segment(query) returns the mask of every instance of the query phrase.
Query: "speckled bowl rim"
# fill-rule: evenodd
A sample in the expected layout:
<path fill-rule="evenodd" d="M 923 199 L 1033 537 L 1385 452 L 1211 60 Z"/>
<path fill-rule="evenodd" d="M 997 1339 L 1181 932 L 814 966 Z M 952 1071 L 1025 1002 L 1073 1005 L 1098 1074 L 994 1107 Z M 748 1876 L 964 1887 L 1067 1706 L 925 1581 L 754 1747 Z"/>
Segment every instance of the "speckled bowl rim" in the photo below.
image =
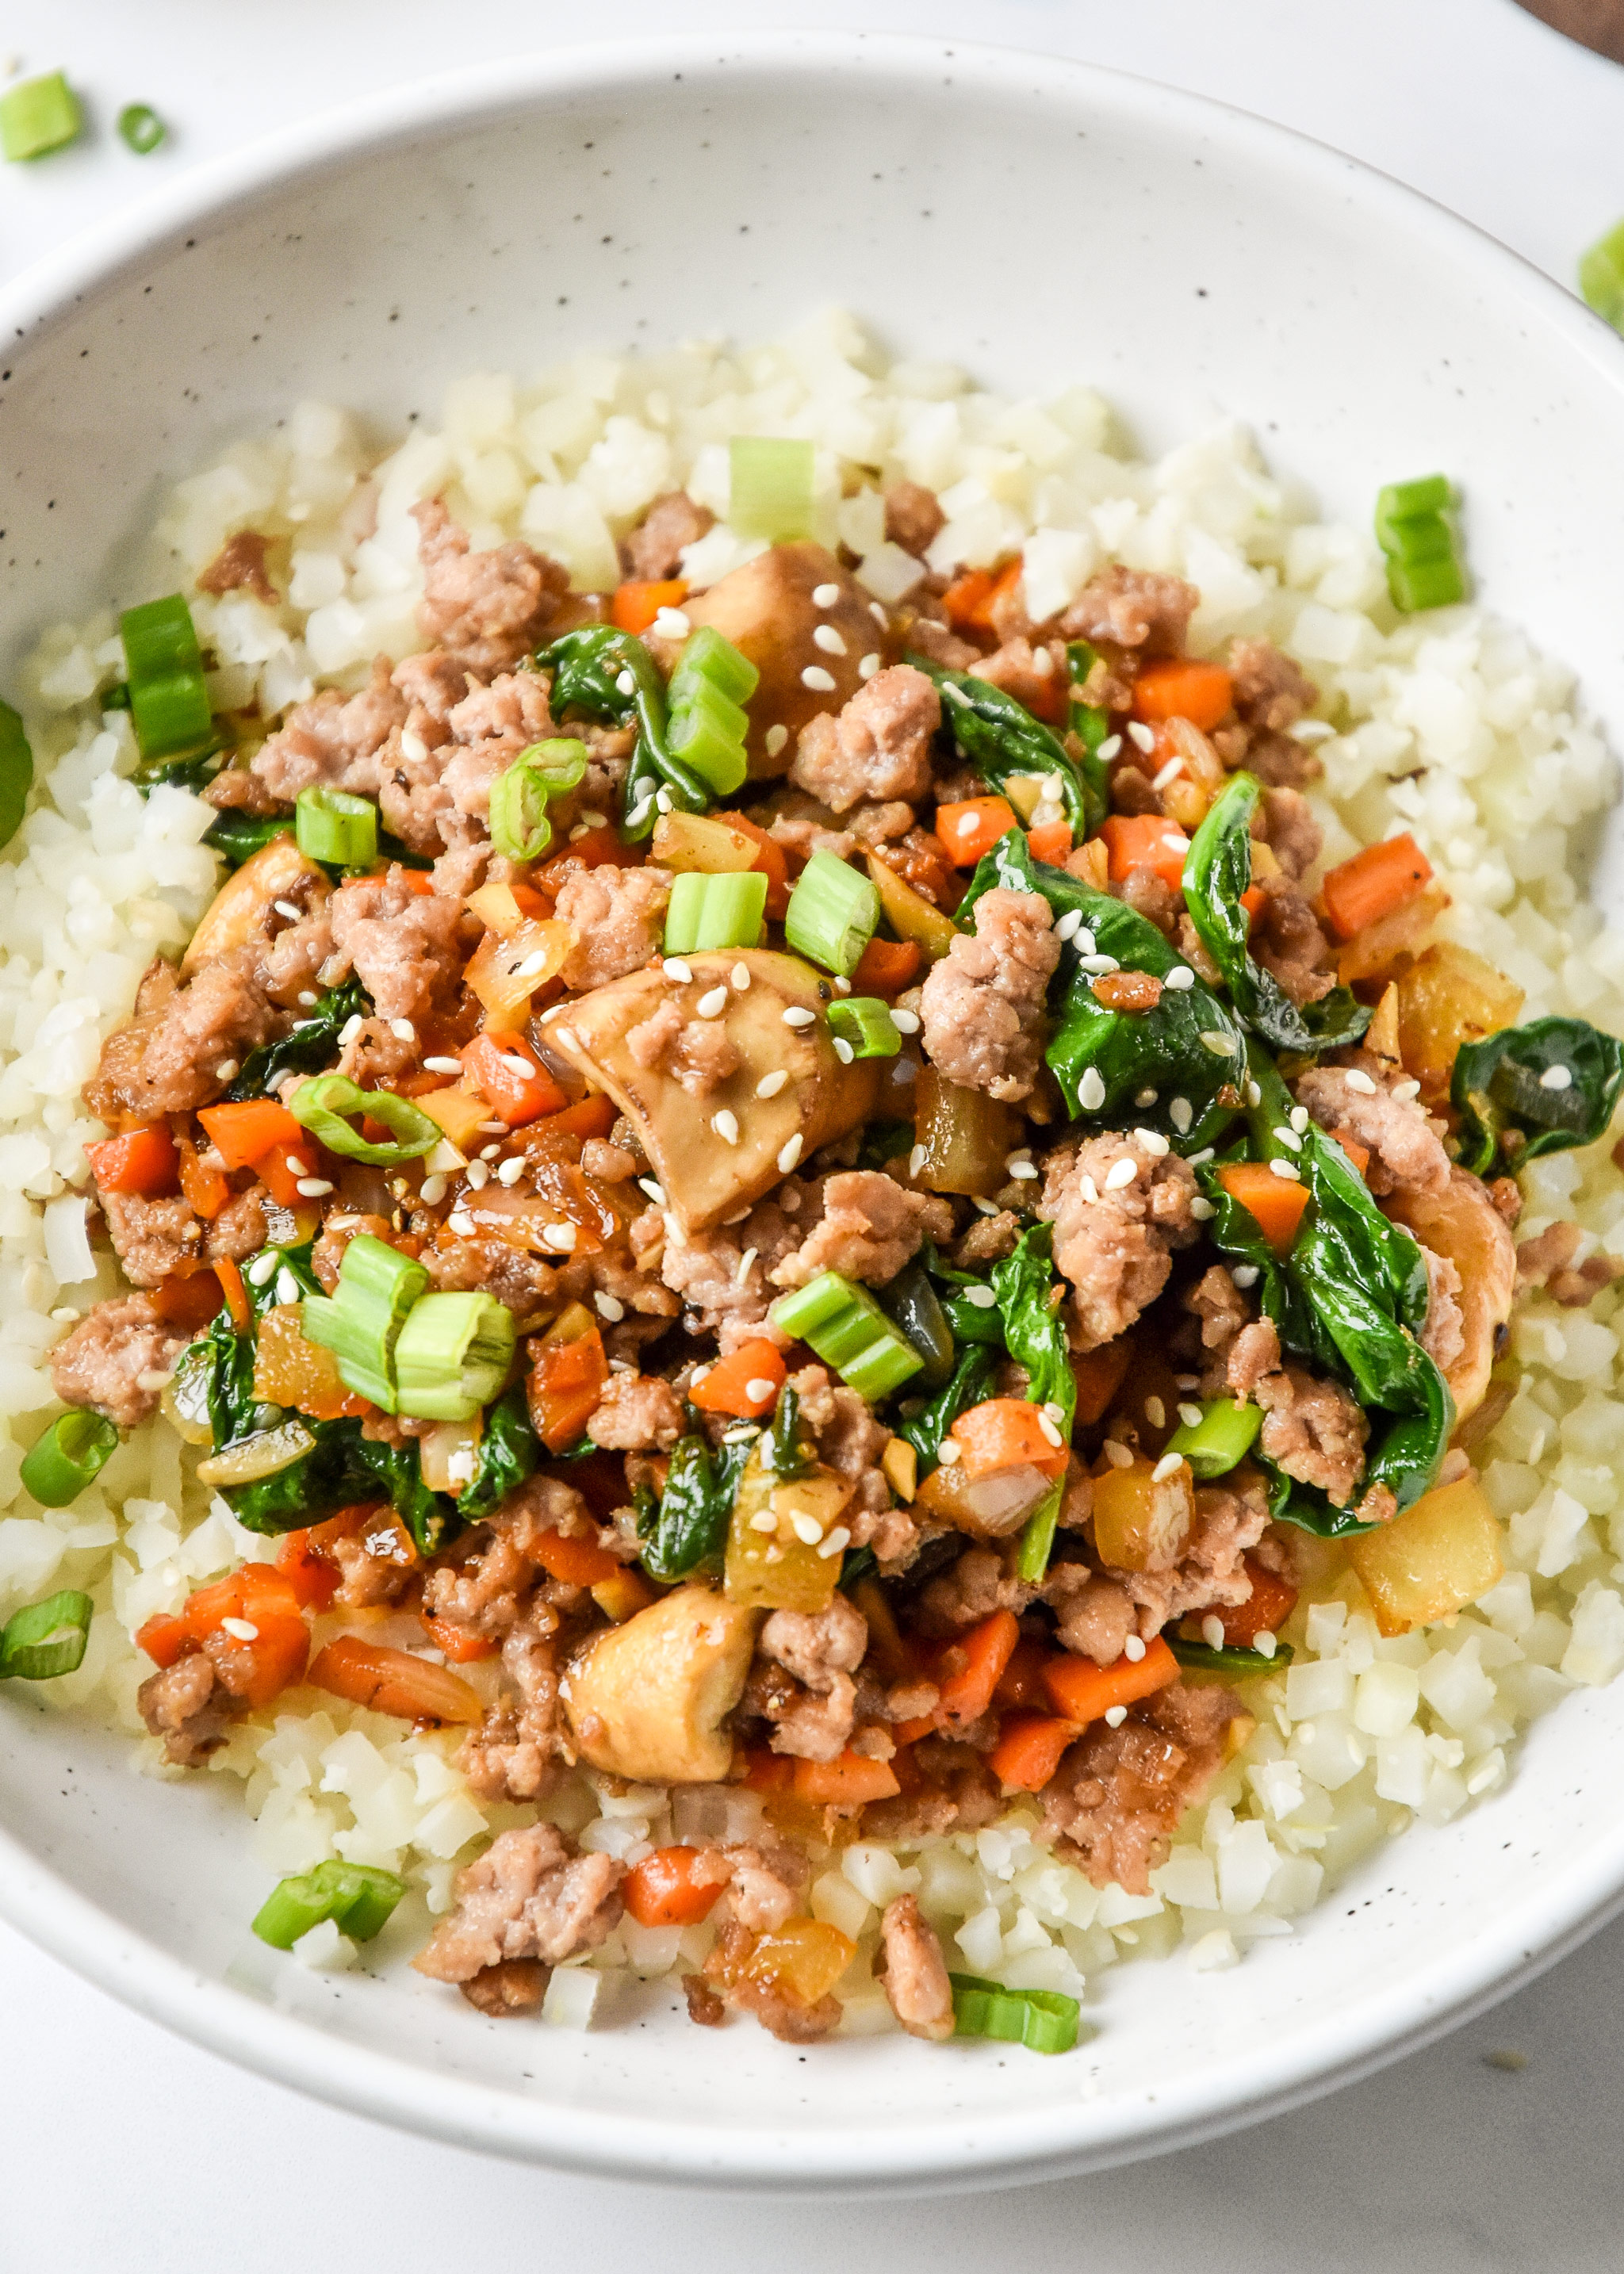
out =
<path fill-rule="evenodd" d="M 85 1978 L 208 2050 L 327 2102 L 458 2145 L 598 2176 L 784 2192 L 937 2193 L 1049 2179 L 1152 2156 L 1256 2122 L 1364 2076 L 1457 2027 L 1558 1962 L 1624 1907 L 1624 1822 L 1552 1881 L 1532 1931 L 1527 1905 L 1430 1969 L 1422 1998 L 1412 1978 L 1371 1996 L 1354 2014 L 1308 2024 L 1193 2085 L 1168 2076 L 1152 2111 L 1082 2102 L 976 2118 L 971 2146 L 960 2122 L 792 2131 L 671 2123 L 531 2101 L 449 2075 L 434 2075 L 317 2029 L 187 1967 L 109 1916 L 0 1827 L 0 1916 Z M 1385 226 L 1473 275 L 1488 296 L 1513 297 L 1624 395 L 1624 350 L 1582 305 L 1497 241 L 1389 177 L 1297 133 L 1218 102 L 1100 67 L 960 41 L 787 31 L 728 39 L 682 37 L 499 59 L 352 102 L 205 164 L 35 263 L 0 293 L 0 336 L 23 348 L 104 287 L 206 220 L 222 218 L 267 191 L 421 132 L 498 119 L 551 97 L 653 89 L 673 79 L 862 72 L 918 91 L 949 64 L 1016 93 L 1040 77 L 1047 91 L 1266 159 L 1278 173 L 1358 203 Z"/>

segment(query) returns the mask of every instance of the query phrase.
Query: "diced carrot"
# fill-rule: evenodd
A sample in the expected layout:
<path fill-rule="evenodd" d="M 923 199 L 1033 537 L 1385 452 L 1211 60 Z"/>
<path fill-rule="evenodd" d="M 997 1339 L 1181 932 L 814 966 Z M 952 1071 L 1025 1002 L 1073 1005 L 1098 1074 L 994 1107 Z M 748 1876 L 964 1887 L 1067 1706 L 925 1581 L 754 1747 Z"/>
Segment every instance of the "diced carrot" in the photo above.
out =
<path fill-rule="evenodd" d="M 168 1122 L 157 1122 L 130 1130 L 118 1136 L 85 1148 L 99 1192 L 153 1197 L 167 1196 L 176 1191 L 179 1164 L 177 1148 Z"/>
<path fill-rule="evenodd" d="M 210 1222 L 223 1211 L 231 1196 L 231 1184 L 220 1169 L 203 1163 L 193 1137 L 184 1130 L 177 1135 L 181 1192 L 197 1216 Z"/>
<path fill-rule="evenodd" d="M 1103 824 L 1100 833 L 1108 847 L 1109 879 L 1120 883 L 1136 870 L 1148 870 L 1175 889 L 1180 888 L 1190 840 L 1182 830 L 1161 816 L 1110 815 Z"/>
<path fill-rule="evenodd" d="M 1307 1186 L 1298 1179 L 1278 1178 L 1267 1163 L 1235 1163 L 1219 1168 L 1218 1178 L 1230 1195 L 1252 1215 L 1276 1253 L 1284 1255 L 1292 1246 L 1310 1196 Z"/>
<path fill-rule="evenodd" d="M 301 1608 L 324 1611 L 330 1607 L 340 1578 L 336 1564 L 313 1545 L 312 1529 L 303 1528 L 283 1534 L 277 1549 L 276 1567 L 289 1581 Z"/>
<path fill-rule="evenodd" d="M 1052 1652 L 1041 1642 L 1023 1636 L 1017 1645 L 996 1687 L 993 1703 L 1002 1712 L 1046 1705 L 1046 1693 L 1041 1675 Z"/>
<path fill-rule="evenodd" d="M 313 1141 L 292 1113 L 273 1099 L 258 1099 L 201 1108 L 198 1116 L 228 1171 L 253 1166 L 276 1145 L 297 1148 Z"/>
<path fill-rule="evenodd" d="M 678 578 L 667 580 L 625 580 L 615 590 L 611 603 L 611 620 L 621 630 L 638 636 L 650 627 L 662 607 L 679 608 L 689 590 L 686 580 Z"/>
<path fill-rule="evenodd" d="M 622 1568 L 615 1557 L 591 1538 L 550 1532 L 542 1534 L 532 1552 L 553 1578 L 571 1585 L 588 1587 L 607 1581 Z"/>
<path fill-rule="evenodd" d="M 578 1442 L 609 1376 L 600 1329 L 593 1326 L 577 1338 L 534 1344 L 531 1408 L 540 1436 L 550 1452 L 562 1453 Z"/>
<path fill-rule="evenodd" d="M 137 1645 L 160 1667 L 166 1668 L 177 1662 L 182 1654 L 193 1645 L 193 1640 L 185 1617 L 155 1613 L 137 1631 L 134 1638 Z"/>
<path fill-rule="evenodd" d="M 1242 906 L 1254 921 L 1266 900 L 1267 893 L 1261 885 L 1254 885 L 1247 889 L 1240 897 Z"/>
<path fill-rule="evenodd" d="M 1120 1338 L 1076 1358 L 1071 1362 L 1076 1389 L 1076 1420 L 1089 1426 L 1103 1419 L 1121 1387 L 1134 1357 L 1133 1345 L 1127 1338 Z"/>
<path fill-rule="evenodd" d="M 940 1699 L 935 1718 L 938 1726 L 963 1729 L 980 1719 L 988 1710 L 995 1689 L 1020 1638 L 1019 1625 L 1012 1611 L 1001 1608 L 959 1637 L 944 1653 L 938 1675 Z"/>
<path fill-rule="evenodd" d="M 746 1748 L 740 1756 L 744 1765 L 741 1781 L 747 1788 L 761 1793 L 785 1793 L 791 1788 L 794 1780 L 794 1762 L 790 1758 L 773 1752 L 767 1746 Z"/>
<path fill-rule="evenodd" d="M 297 1614 L 260 1612 L 251 1622 L 257 1630 L 252 1640 L 237 1638 L 223 1625 L 210 1653 L 227 1690 L 255 1708 L 267 1705 L 283 1690 L 303 1678 L 309 1655 L 310 1634 L 304 1618 Z"/>
<path fill-rule="evenodd" d="M 584 1141 L 593 1137 L 608 1137 L 618 1116 L 618 1111 L 610 1099 L 601 1094 L 593 1094 L 545 1117 L 542 1126 L 548 1133 L 578 1137 Z"/>
<path fill-rule="evenodd" d="M 1021 1399 L 1004 1397 L 986 1400 L 962 1412 L 952 1426 L 951 1436 L 960 1450 L 963 1472 L 972 1480 L 1015 1466 L 1031 1465 L 1052 1476 L 1063 1472 L 1069 1458 L 1065 1445 L 1056 1446 L 1045 1432 L 1039 1410 Z"/>
<path fill-rule="evenodd" d="M 423 1609 L 419 1614 L 422 1623 L 432 1643 L 442 1650 L 448 1660 L 459 1664 L 477 1662 L 499 1655 L 500 1645 L 495 1639 L 474 1633 L 449 1620 Z"/>
<path fill-rule="evenodd" d="M 1072 832 L 1070 822 L 1061 820 L 1042 825 L 1028 831 L 1028 845 L 1033 858 L 1052 866 L 1062 866 L 1072 848 Z"/>
<path fill-rule="evenodd" d="M 972 867 L 1018 824 L 1013 808 L 1007 799 L 994 794 L 939 805 L 935 823 L 936 834 L 956 867 Z"/>
<path fill-rule="evenodd" d="M 853 994 L 892 998 L 909 986 L 918 968 L 922 952 L 914 940 L 894 942 L 875 937 L 871 938 L 851 978 Z"/>
<path fill-rule="evenodd" d="M 1361 1177 L 1364 1176 L 1371 1156 L 1370 1149 L 1359 1142 L 1347 1128 L 1339 1127 L 1329 1133 L 1348 1156 L 1351 1163 Z"/>
<path fill-rule="evenodd" d="M 298 1145 L 277 1142 L 254 1163 L 254 1172 L 281 1208 L 291 1209 L 296 1208 L 304 1197 L 298 1189 L 301 1180 L 309 1176 L 317 1151 L 315 1141 L 301 1129 Z"/>
<path fill-rule="evenodd" d="M 473 1725 L 483 1720 L 483 1708 L 476 1691 L 449 1669 L 402 1651 L 344 1634 L 324 1646 L 308 1670 L 311 1684 L 361 1706 L 409 1721 Z"/>
<path fill-rule="evenodd" d="M 958 578 L 943 595 L 943 604 L 950 621 L 957 628 L 992 632 L 994 629 L 993 612 L 1000 600 L 1013 595 L 1023 574 L 1023 558 L 1018 554 L 998 570 L 971 569 Z"/>
<path fill-rule="evenodd" d="M 1141 670 L 1134 685 L 1133 711 L 1138 720 L 1154 726 L 1176 717 L 1185 719 L 1205 734 L 1218 727 L 1233 707 L 1233 689 L 1229 672 L 1214 664 L 1185 658 L 1149 664 Z"/>
<path fill-rule="evenodd" d="M 889 1763 L 857 1755 L 848 1749 L 833 1761 L 795 1760 L 792 1788 L 797 1798 L 814 1804 L 854 1807 L 895 1796 L 902 1788 Z"/>
<path fill-rule="evenodd" d="M 219 1258 L 214 1267 L 225 1302 L 230 1310 L 234 1328 L 239 1335 L 250 1332 L 253 1323 L 253 1316 L 240 1269 L 235 1261 L 228 1258 Z"/>
<path fill-rule="evenodd" d="M 495 1115 L 516 1127 L 562 1111 L 567 1103 L 565 1094 L 541 1065 L 525 1037 L 515 1032 L 487 1029 L 475 1036 L 460 1052 L 465 1073 L 493 1109 Z M 520 1072 L 520 1060 L 529 1071 Z"/>
<path fill-rule="evenodd" d="M 578 839 L 572 837 L 561 852 L 532 876 L 531 885 L 555 900 L 570 872 L 566 864 L 574 862 L 590 869 L 601 865 L 632 867 L 645 865 L 646 847 L 623 843 L 613 824 L 606 824 Z"/>
<path fill-rule="evenodd" d="M 1086 1659 L 1067 1653 L 1052 1658 L 1045 1670 L 1046 1687 L 1055 1710 L 1080 1726 L 1094 1721 L 1114 1706 L 1129 1704 L 1156 1692 L 1178 1678 L 1179 1666 L 1166 1641 L 1159 1635 L 1146 1645 L 1144 1656 L 1137 1661 L 1122 1657 L 1109 1668 L 1100 1668 Z"/>
<path fill-rule="evenodd" d="M 628 1873 L 621 1887 L 626 1909 L 638 1924 L 647 1928 L 696 1925 L 708 1916 L 728 1880 L 717 1875 L 714 1852 L 684 1846 L 672 1846 L 653 1850 Z"/>
<path fill-rule="evenodd" d="M 136 1637 L 138 1645 L 162 1667 L 209 1642 L 210 1654 L 230 1693 L 255 1707 L 265 1704 L 303 1675 L 308 1653 L 309 1631 L 299 1612 L 298 1597 L 285 1574 L 268 1564 L 249 1563 L 223 1580 L 194 1592 L 178 1616 L 148 1619 Z M 229 1620 L 253 1631 L 234 1634 L 225 1623 Z"/>
<path fill-rule="evenodd" d="M 1277 1633 L 1296 1604 L 1298 1591 L 1288 1581 L 1248 1556 L 1243 1565 L 1251 1583 L 1252 1593 L 1245 1602 L 1203 1615 L 1218 1615 L 1223 1627 L 1227 1646 L 1250 1648 L 1259 1632 Z M 1193 1623 L 1197 1630 L 1202 1621 L 1198 1618 Z"/>
<path fill-rule="evenodd" d="M 1328 872 L 1322 886 L 1323 907 L 1339 939 L 1345 941 L 1372 922 L 1407 904 L 1424 890 L 1434 876 L 1431 865 L 1410 833 L 1405 832 L 1367 847 Z"/>
<path fill-rule="evenodd" d="M 215 1269 L 206 1269 L 186 1273 L 175 1273 L 165 1278 L 155 1291 L 155 1300 L 160 1314 L 167 1324 L 191 1334 L 196 1334 L 217 1314 L 223 1299 L 223 1284 Z"/>
<path fill-rule="evenodd" d="M 736 810 L 730 809 L 713 817 L 733 830 L 751 839 L 758 847 L 757 856 L 751 865 L 751 872 L 765 873 L 769 882 L 764 915 L 771 921 L 782 921 L 789 903 L 789 869 L 785 849 L 759 825 Z"/>
<path fill-rule="evenodd" d="M 778 1347 L 764 1337 L 746 1343 L 714 1363 L 690 1392 L 691 1401 L 701 1410 L 757 1419 L 773 1408 L 786 1377 L 785 1361 Z"/>
<path fill-rule="evenodd" d="M 1068 1719 L 1025 1713 L 1012 1717 L 1002 1724 L 998 1742 L 989 1758 L 989 1766 L 1005 1788 L 1032 1792 L 1041 1790 L 1054 1778 L 1064 1752 L 1081 1732 L 1077 1724 Z"/>

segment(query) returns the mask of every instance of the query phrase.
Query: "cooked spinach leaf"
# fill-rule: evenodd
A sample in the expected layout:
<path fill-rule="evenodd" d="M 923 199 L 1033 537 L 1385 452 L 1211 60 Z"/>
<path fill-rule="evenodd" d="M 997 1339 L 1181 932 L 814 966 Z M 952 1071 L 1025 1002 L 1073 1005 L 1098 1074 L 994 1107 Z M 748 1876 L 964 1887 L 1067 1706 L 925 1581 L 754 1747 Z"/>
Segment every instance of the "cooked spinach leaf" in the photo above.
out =
<path fill-rule="evenodd" d="M 977 1344 L 963 1351 L 948 1383 L 917 1412 L 899 1421 L 897 1434 L 916 1449 L 922 1476 L 939 1465 L 940 1443 L 961 1412 L 986 1399 L 991 1393 L 998 1361 L 998 1348 Z"/>
<path fill-rule="evenodd" d="M 459 1523 L 469 1525 L 487 1517 L 506 1495 L 525 1481 L 536 1470 L 542 1452 L 530 1418 L 524 1384 L 519 1381 L 486 1411 L 472 1478 L 456 1500 Z"/>
<path fill-rule="evenodd" d="M 1076 1384 L 1061 1312 L 1065 1284 L 1055 1277 L 1053 1258 L 1053 1224 L 1042 1222 L 1023 1231 L 1012 1254 L 992 1268 L 991 1278 L 998 1306 L 992 1315 L 1001 1320 L 1008 1352 L 1028 1373 L 1030 1402 L 1036 1405 L 1059 1407 L 1063 1417 L 1056 1425 L 1068 1441 L 1076 1403 Z"/>
<path fill-rule="evenodd" d="M 1107 1126 L 1151 1126 L 1164 1132 L 1181 1153 L 1204 1149 L 1222 1132 L 1237 1104 L 1245 1037 L 1234 1012 L 1197 978 L 1182 987 L 1163 985 L 1156 1007 L 1144 1012 L 1116 1012 L 1099 1001 L 1084 957 L 1109 956 L 1122 969 L 1144 972 L 1161 980 L 1189 968 L 1158 928 L 1130 907 L 1060 869 L 1035 861 L 1023 833 L 1006 836 L 978 864 L 958 912 L 962 920 L 983 894 L 994 887 L 1041 892 L 1058 920 L 1076 911 L 1082 930 L 1066 942 L 1047 997 L 1055 1030 L 1044 1056 L 1060 1083 L 1071 1115 Z M 1173 1100 L 1183 1099 L 1191 1108 L 1188 1127 L 1170 1117 Z M 1082 1089 L 1088 1075 L 1097 1076 L 1100 1092 L 1084 1104 Z M 1157 1103 L 1141 1108 L 1135 1101 L 1147 1088 L 1157 1092 Z"/>
<path fill-rule="evenodd" d="M 949 671 L 918 655 L 910 653 L 906 659 L 934 680 L 942 697 L 943 727 L 993 791 L 1001 791 L 1013 776 L 1058 778 L 1062 802 L 1075 837 L 1080 840 L 1089 829 L 1089 792 L 1083 774 L 1061 740 L 1010 695 L 971 674 Z"/>
<path fill-rule="evenodd" d="M 554 717 L 562 719 L 570 712 L 623 727 L 636 724 L 638 735 L 623 787 L 621 834 L 627 843 L 651 837 L 657 817 L 655 797 L 662 788 L 676 809 L 694 812 L 706 812 L 715 801 L 707 782 L 670 752 L 668 733 L 668 707 L 665 684 L 643 641 L 612 626 L 589 625 L 570 633 L 537 654 L 536 662 L 554 674 L 549 702 Z"/>
<path fill-rule="evenodd" d="M 874 1291 L 876 1301 L 903 1334 L 924 1362 L 922 1386 L 932 1390 L 942 1387 L 950 1377 L 955 1358 L 955 1337 L 959 1332 L 953 1304 L 944 1306 L 933 1284 L 924 1261 L 917 1256 L 890 1283 Z"/>
<path fill-rule="evenodd" d="M 651 1493 L 638 1502 L 638 1533 L 643 1567 L 656 1582 L 668 1585 L 701 1570 L 719 1571 L 722 1567 L 733 1502 L 755 1440 L 723 1444 L 714 1454 L 704 1434 L 697 1428 L 679 1439 L 672 1451 L 663 1494 L 656 1503 Z"/>
<path fill-rule="evenodd" d="M 352 1017 L 370 1018 L 373 1005 L 358 980 L 352 979 L 321 996 L 313 1009 L 284 1037 L 251 1050 L 238 1074 L 223 1094 L 227 1101 L 240 1102 L 274 1094 L 287 1073 L 316 1073 L 332 1065 L 339 1053 L 338 1035 Z"/>
<path fill-rule="evenodd" d="M 238 869 L 279 836 L 294 832 L 294 817 L 291 812 L 268 816 L 253 815 L 237 809 L 222 811 L 205 833 L 203 841 L 223 856 L 231 869 Z"/>
<path fill-rule="evenodd" d="M 358 1419 L 311 1424 L 317 1441 L 311 1451 L 287 1467 L 253 1483 L 224 1488 L 224 1496 L 240 1524 L 251 1531 L 274 1535 L 312 1525 L 358 1502 L 386 1499 L 393 1505 L 422 1555 L 435 1554 L 460 1527 L 457 1503 L 432 1491 L 423 1483 L 417 1446 L 412 1442 L 397 1446 L 366 1439 Z"/>
<path fill-rule="evenodd" d="M 1348 988 L 1337 987 L 1319 1001 L 1298 1008 L 1272 974 L 1254 960 L 1247 949 L 1251 920 L 1241 902 L 1253 878 L 1250 824 L 1261 791 L 1255 777 L 1241 772 L 1226 785 L 1197 829 L 1183 869 L 1184 904 L 1197 933 L 1222 976 L 1238 1012 L 1274 1050 L 1308 1055 L 1348 1045 L 1364 1033 L 1374 1013 L 1357 1003 Z"/>
<path fill-rule="evenodd" d="M 1594 1142 L 1605 1133 L 1624 1088 L 1624 1050 L 1618 1041 L 1582 1020 L 1552 1016 L 1492 1034 L 1457 1052 L 1451 1085 L 1451 1100 L 1461 1115 L 1461 1165 L 1485 1177 L 1499 1163 L 1514 1173 L 1527 1159 Z"/>

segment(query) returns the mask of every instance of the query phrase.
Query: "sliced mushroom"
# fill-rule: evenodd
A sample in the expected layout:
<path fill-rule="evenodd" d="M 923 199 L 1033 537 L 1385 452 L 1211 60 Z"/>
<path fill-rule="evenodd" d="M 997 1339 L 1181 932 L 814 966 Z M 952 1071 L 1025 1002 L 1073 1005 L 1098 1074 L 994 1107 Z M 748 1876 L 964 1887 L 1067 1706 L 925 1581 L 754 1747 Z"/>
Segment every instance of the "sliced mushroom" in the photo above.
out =
<path fill-rule="evenodd" d="M 865 655 L 883 652 L 886 631 L 872 612 L 872 601 L 830 553 L 812 542 L 778 545 L 733 572 L 684 606 L 692 625 L 711 624 L 740 649 L 760 673 L 760 682 L 749 704 L 751 774 L 759 779 L 788 772 L 799 729 L 818 712 L 838 712 L 863 685 L 859 666 Z M 778 726 L 788 731 L 782 749 L 769 753 L 766 736 Z M 835 596 L 822 605 L 813 596 L 832 588 Z"/>
<path fill-rule="evenodd" d="M 598 1634 L 572 1662 L 560 1684 L 560 1693 L 577 1751 L 591 1766 L 636 1782 L 713 1782 L 726 1777 L 731 1764 L 733 1744 L 721 1725 L 740 1701 L 761 1614 L 697 1585 L 685 1585 L 622 1624 Z"/>
<path fill-rule="evenodd" d="M 1434 1253 L 1454 1265 L 1462 1283 L 1456 1299 L 1462 1315 L 1463 1345 L 1460 1354 L 1444 1371 L 1461 1420 L 1476 1412 L 1486 1391 L 1494 1359 L 1497 1331 L 1510 1317 L 1516 1277 L 1515 1245 L 1511 1232 L 1480 1179 L 1456 1165 L 1441 1192 L 1403 1190 L 1385 1200 L 1386 1212 Z"/>
<path fill-rule="evenodd" d="M 273 839 L 227 880 L 198 925 L 180 966 L 182 979 L 189 979 L 206 964 L 258 937 L 268 937 L 275 929 L 275 904 L 282 900 L 306 913 L 329 897 L 331 889 L 322 870 L 300 850 L 291 833 Z"/>
<path fill-rule="evenodd" d="M 764 1195 L 789 1171 L 868 1118 L 877 1100 L 879 1060 L 841 1064 L 825 1018 L 828 983 L 798 958 L 759 949 L 697 953 L 685 959 L 691 983 L 674 983 L 658 962 L 555 1009 L 544 1022 L 548 1044 L 612 1098 L 636 1131 L 681 1231 L 695 1234 Z M 668 1072 L 640 1064 L 627 1040 L 664 1003 L 675 1003 L 686 1019 L 699 1020 L 705 1005 L 737 1053 L 737 1068 L 703 1096 L 691 1095 Z M 764 1098 L 759 1085 L 781 1072 L 789 1079 Z M 750 985 L 738 988 L 733 975 L 742 966 Z M 806 1013 L 804 1022 L 786 1023 L 785 1013 Z"/>

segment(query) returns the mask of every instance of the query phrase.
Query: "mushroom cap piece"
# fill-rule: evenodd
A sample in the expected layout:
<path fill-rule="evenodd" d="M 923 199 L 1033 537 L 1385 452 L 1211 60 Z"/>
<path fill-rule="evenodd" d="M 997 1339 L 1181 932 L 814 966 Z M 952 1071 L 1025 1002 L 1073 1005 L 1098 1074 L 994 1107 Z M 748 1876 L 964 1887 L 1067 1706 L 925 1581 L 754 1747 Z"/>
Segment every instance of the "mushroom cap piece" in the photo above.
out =
<path fill-rule="evenodd" d="M 683 1585 L 625 1623 L 597 1634 L 573 1661 L 561 1682 L 560 1693 L 577 1752 L 593 1766 L 634 1781 L 657 1784 L 717 1781 L 728 1775 L 733 1744 L 721 1725 L 741 1698 L 762 1615 L 702 1585 Z"/>

